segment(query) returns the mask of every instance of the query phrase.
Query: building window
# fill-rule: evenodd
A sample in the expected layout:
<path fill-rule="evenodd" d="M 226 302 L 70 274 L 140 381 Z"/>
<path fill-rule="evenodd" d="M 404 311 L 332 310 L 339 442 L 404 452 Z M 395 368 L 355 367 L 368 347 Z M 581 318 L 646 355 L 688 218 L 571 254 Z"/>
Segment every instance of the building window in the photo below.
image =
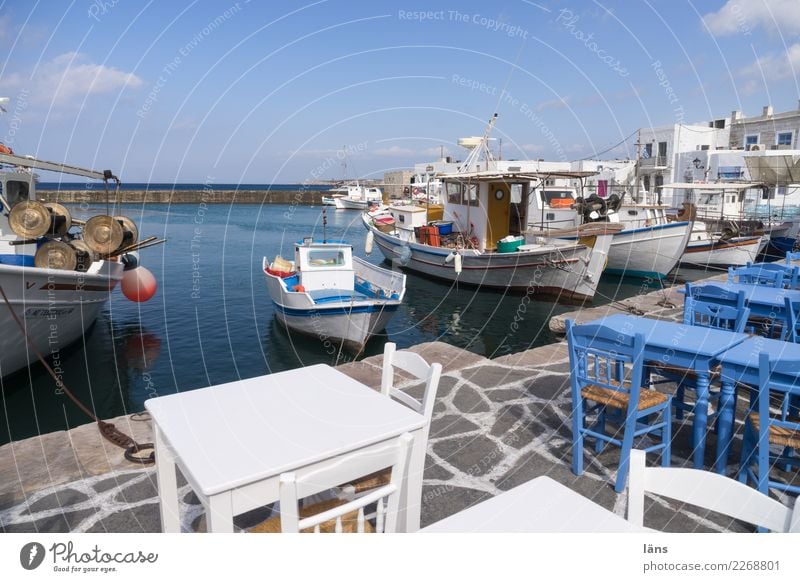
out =
<path fill-rule="evenodd" d="M 777 135 L 777 145 L 781 145 L 792 146 L 792 138 L 793 136 L 791 131 L 789 132 L 779 132 Z"/>
<path fill-rule="evenodd" d="M 758 135 L 756 134 L 754 135 L 747 135 L 745 138 L 745 146 L 754 145 L 758 143 Z"/>

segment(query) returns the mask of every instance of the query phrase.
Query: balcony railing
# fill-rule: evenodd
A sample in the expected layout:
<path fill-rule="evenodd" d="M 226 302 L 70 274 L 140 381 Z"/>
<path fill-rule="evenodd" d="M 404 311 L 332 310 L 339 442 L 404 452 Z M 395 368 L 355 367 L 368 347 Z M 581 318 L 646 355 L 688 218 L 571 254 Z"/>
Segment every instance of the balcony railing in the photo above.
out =
<path fill-rule="evenodd" d="M 646 168 L 667 167 L 667 156 L 654 156 L 647 158 L 641 158 L 639 161 L 641 167 Z"/>

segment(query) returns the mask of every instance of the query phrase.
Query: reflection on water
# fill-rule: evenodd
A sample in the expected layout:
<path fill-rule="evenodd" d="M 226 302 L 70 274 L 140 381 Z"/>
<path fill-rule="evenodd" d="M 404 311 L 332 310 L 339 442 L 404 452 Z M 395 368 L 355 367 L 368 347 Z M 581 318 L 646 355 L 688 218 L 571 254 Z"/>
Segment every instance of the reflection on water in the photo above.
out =
<path fill-rule="evenodd" d="M 146 399 L 316 363 L 333 364 L 353 358 L 349 353 L 330 353 L 319 339 L 287 331 L 275 321 L 261 270 L 262 257 L 293 256 L 293 243 L 305 236 L 349 240 L 357 256 L 364 257 L 365 232 L 357 212 L 327 211 L 327 225 L 323 225 L 321 208 L 285 205 L 207 205 L 150 205 L 119 209 L 138 223 L 141 233 L 167 238 L 167 244 L 142 250 L 141 261 L 159 280 L 157 296 L 145 304 L 130 303 L 116 290 L 99 319 L 82 341 L 62 353 L 65 384 L 102 419 L 141 410 Z M 367 344 L 362 357 L 381 353 L 387 337 L 402 348 L 429 341 L 442 341 L 492 358 L 554 341 L 546 325 L 551 317 L 576 308 L 422 278 L 409 272 L 405 301 L 385 330 Z M 40 365 L 3 380 L 2 396 L 5 415 L 0 426 L 0 442 L 67 428 L 88 421 L 65 396 L 54 394 L 53 382 Z M 598 289 L 595 304 L 652 290 L 640 282 L 604 278 Z M 383 258 L 377 250 L 366 259 L 379 264 Z"/>

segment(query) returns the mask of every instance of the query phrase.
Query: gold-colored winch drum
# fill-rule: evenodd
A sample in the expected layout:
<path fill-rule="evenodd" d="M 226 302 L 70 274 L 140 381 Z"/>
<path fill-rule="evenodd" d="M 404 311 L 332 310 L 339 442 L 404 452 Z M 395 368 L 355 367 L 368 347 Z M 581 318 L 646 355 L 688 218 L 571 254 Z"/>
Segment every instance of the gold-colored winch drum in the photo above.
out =
<path fill-rule="evenodd" d="M 113 218 L 118 221 L 122 227 L 123 231 L 123 241 L 119 248 L 124 248 L 129 246 L 136 242 L 137 242 L 139 234 L 137 226 L 129 217 L 119 215 Z"/>
<path fill-rule="evenodd" d="M 69 242 L 69 245 L 76 251 L 76 265 L 75 270 L 82 272 L 86 272 L 89 268 L 94 260 L 94 254 L 87 244 L 82 240 L 76 239 Z"/>
<path fill-rule="evenodd" d="M 46 268 L 62 270 L 75 270 L 77 263 L 77 254 L 75 249 L 68 244 L 60 241 L 48 241 L 41 246 L 37 251 L 34 260 L 35 266 L 41 268 Z"/>
<path fill-rule="evenodd" d="M 44 235 L 50 230 L 51 224 L 51 214 L 47 207 L 41 202 L 30 200 L 25 200 L 16 204 L 12 209 L 9 215 L 9 224 L 14 233 L 23 238 L 27 239 L 40 237 Z"/>
<path fill-rule="evenodd" d="M 123 228 L 119 221 L 107 215 L 98 215 L 87 220 L 83 230 L 84 241 L 93 252 L 102 255 L 107 255 L 118 249 L 122 243 L 124 238 L 124 233 Z"/>
<path fill-rule="evenodd" d="M 51 226 L 48 230 L 48 234 L 61 237 L 66 234 L 72 226 L 72 220 L 71 215 L 68 209 L 60 203 L 52 202 L 46 202 L 44 204 L 51 214 Z"/>

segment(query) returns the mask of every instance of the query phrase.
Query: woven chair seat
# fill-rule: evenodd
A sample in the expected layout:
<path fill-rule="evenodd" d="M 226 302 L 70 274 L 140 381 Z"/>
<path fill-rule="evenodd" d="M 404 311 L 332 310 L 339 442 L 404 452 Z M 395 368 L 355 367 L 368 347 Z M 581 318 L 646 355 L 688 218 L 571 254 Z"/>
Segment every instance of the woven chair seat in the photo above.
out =
<path fill-rule="evenodd" d="M 668 375 L 680 376 L 682 379 L 687 380 L 697 381 L 698 374 L 694 369 L 670 365 L 659 362 L 647 362 L 647 365 L 663 375 Z M 719 379 L 721 372 L 721 365 L 715 365 L 709 372 L 709 381 L 713 381 Z"/>
<path fill-rule="evenodd" d="M 391 467 L 383 470 L 373 473 L 341 487 L 352 487 L 355 493 L 360 493 L 381 487 L 389 484 L 391 479 Z"/>
<path fill-rule="evenodd" d="M 329 499 L 320 502 L 305 506 L 300 509 L 300 515 L 301 519 L 311 516 L 344 504 L 346 501 L 338 499 Z M 250 533 L 281 533 L 281 523 L 280 516 L 278 515 L 269 518 L 246 531 Z M 341 520 L 343 533 L 357 533 L 357 521 L 358 511 L 353 511 L 342 516 Z M 330 520 L 319 525 L 321 533 L 335 533 L 335 520 Z M 364 521 L 364 533 L 374 533 L 374 528 L 369 521 Z M 313 528 L 306 528 L 299 533 L 313 533 Z"/>
<path fill-rule="evenodd" d="M 776 445 L 792 447 L 793 448 L 800 448 L 800 430 L 793 429 L 775 426 L 769 426 L 769 442 Z M 759 414 L 753 411 L 749 416 L 750 421 L 751 421 L 756 432 L 758 432 L 760 423 Z"/>
<path fill-rule="evenodd" d="M 628 393 L 621 392 L 595 385 L 587 385 L 580 392 L 585 399 L 590 400 L 615 408 L 624 410 L 627 409 L 630 397 Z M 641 389 L 639 397 L 638 410 L 644 410 L 663 403 L 667 401 L 668 396 L 657 391 L 646 389 Z"/>

